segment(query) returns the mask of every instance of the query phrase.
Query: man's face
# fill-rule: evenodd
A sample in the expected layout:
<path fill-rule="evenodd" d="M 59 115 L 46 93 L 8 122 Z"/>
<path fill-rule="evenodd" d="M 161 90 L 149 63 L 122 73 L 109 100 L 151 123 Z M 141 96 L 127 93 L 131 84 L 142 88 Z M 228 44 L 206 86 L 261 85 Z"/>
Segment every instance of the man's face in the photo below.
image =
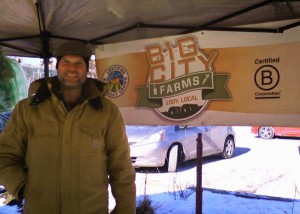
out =
<path fill-rule="evenodd" d="M 66 55 L 61 58 L 61 59 L 58 65 L 57 74 L 59 80 L 61 84 L 61 87 L 72 89 L 80 88 L 83 85 L 87 78 L 87 67 L 83 57 L 74 55 Z"/>

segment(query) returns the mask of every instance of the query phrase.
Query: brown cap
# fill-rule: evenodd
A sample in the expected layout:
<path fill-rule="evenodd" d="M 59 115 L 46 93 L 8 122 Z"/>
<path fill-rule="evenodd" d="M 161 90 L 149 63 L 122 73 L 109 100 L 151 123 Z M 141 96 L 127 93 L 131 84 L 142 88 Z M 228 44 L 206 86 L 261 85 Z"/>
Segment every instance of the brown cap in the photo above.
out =
<path fill-rule="evenodd" d="M 76 55 L 81 56 L 85 58 L 90 58 L 92 54 L 91 48 L 90 50 L 87 46 L 87 45 L 81 42 L 73 40 L 66 42 L 54 49 L 53 53 L 55 57 L 60 57 L 66 55 Z"/>

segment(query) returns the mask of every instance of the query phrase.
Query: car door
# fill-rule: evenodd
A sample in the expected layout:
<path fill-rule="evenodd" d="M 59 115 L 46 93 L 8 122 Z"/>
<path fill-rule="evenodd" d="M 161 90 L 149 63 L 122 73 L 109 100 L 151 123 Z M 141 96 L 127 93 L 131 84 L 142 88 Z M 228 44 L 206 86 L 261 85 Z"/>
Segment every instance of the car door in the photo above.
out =
<path fill-rule="evenodd" d="M 210 131 L 210 126 L 189 126 L 185 127 L 185 138 L 183 143 L 184 145 L 186 160 L 195 159 L 197 156 L 197 142 L 198 134 L 201 133 L 202 135 L 203 149 L 203 153 L 208 153 L 211 149 L 209 145 L 210 139 L 210 134 L 209 129 Z"/>
<path fill-rule="evenodd" d="M 282 136 L 287 136 L 300 137 L 300 128 L 298 127 L 280 127 L 276 128 L 280 131 L 278 133 L 276 129 L 275 134 L 278 134 Z"/>
<path fill-rule="evenodd" d="M 210 151 L 209 149 L 210 154 L 217 154 L 223 151 L 225 140 L 228 135 L 229 131 L 228 130 L 229 127 L 225 126 L 212 126 L 210 130 L 210 144 L 209 142 Z"/>

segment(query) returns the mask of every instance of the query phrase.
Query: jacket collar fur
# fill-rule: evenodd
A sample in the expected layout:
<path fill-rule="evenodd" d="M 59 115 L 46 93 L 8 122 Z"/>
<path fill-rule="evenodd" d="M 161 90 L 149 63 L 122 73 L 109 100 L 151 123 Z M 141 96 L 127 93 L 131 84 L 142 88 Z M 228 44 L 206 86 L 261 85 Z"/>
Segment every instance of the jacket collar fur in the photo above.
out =
<path fill-rule="evenodd" d="M 57 76 L 53 77 L 39 79 L 31 83 L 29 89 L 29 94 L 30 100 L 29 105 L 32 106 L 36 106 L 43 102 L 45 100 L 49 98 L 53 92 L 52 90 L 56 81 L 58 81 Z M 87 97 L 87 99 L 89 103 L 94 109 L 98 110 L 102 109 L 102 105 L 101 98 L 105 96 L 106 91 L 105 88 L 106 84 L 96 79 L 88 78 L 87 79 L 84 85 L 86 88 L 88 92 Z"/>

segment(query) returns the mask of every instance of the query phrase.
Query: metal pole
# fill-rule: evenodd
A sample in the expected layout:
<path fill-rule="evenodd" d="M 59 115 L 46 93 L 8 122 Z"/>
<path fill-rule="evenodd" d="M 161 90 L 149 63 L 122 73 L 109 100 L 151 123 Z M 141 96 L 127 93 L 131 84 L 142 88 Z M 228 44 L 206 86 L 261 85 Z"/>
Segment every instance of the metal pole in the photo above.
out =
<path fill-rule="evenodd" d="M 196 214 L 202 214 L 202 200 L 203 202 L 202 195 L 203 191 L 202 186 L 202 161 L 203 151 L 202 134 L 200 133 L 198 133 L 197 144 L 197 174 L 196 191 Z"/>
<path fill-rule="evenodd" d="M 44 75 L 45 79 L 47 77 L 49 77 L 49 58 L 44 58 L 43 62 L 44 60 Z"/>

